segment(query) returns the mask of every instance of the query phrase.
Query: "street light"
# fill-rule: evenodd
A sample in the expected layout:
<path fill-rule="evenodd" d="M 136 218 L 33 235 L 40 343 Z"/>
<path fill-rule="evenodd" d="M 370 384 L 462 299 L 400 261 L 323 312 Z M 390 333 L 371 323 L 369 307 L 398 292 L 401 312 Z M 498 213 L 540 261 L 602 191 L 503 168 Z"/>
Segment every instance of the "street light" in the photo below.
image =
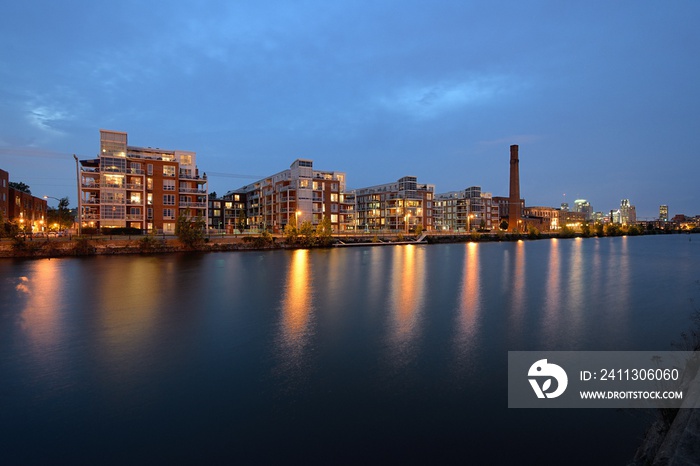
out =
<path fill-rule="evenodd" d="M 61 199 L 51 196 L 44 195 L 43 198 L 46 199 L 50 199 L 48 198 L 54 199 L 60 202 L 59 203 L 60 205 Z"/>
<path fill-rule="evenodd" d="M 468 220 L 468 222 L 467 231 L 469 231 L 470 233 L 471 229 L 470 222 L 474 215 L 473 214 L 469 214 L 467 218 Z"/>

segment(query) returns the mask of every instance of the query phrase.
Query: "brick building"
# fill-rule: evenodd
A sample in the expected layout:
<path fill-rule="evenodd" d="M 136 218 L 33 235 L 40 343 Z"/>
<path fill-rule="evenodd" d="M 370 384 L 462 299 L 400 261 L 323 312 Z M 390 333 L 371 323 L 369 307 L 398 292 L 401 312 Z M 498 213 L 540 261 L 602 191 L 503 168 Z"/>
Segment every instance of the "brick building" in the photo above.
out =
<path fill-rule="evenodd" d="M 195 152 L 146 147 L 128 146 L 126 132 L 100 130 L 100 153 L 98 158 L 80 161 L 80 181 L 79 220 L 83 226 L 100 228 L 129 227 L 150 231 L 174 233 L 176 221 L 179 215 L 185 215 L 191 218 L 200 217 L 207 221 L 207 183 L 206 174 L 200 175 L 196 163 Z"/>

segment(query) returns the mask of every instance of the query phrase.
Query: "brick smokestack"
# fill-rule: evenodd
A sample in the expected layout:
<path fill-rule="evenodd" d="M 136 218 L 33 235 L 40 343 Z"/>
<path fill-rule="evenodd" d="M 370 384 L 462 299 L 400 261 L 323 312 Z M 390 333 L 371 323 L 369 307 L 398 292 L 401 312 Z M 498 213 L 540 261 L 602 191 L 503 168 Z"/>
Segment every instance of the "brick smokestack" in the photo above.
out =
<path fill-rule="evenodd" d="M 520 197 L 519 170 L 518 145 L 510 145 L 510 181 L 509 204 L 509 231 L 516 227 L 519 232 L 520 230 L 520 221 L 522 217 Z"/>

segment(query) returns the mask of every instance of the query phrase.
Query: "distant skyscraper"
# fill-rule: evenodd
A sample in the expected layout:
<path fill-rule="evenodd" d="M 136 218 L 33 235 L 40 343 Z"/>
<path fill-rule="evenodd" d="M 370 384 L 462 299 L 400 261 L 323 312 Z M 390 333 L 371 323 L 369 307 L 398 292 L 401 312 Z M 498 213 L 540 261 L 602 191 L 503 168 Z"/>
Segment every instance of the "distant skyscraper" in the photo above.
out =
<path fill-rule="evenodd" d="M 620 212 L 620 223 L 625 224 L 632 224 L 636 223 L 636 210 L 635 206 L 631 205 L 629 199 L 624 199 L 621 201 Z"/>
<path fill-rule="evenodd" d="M 561 211 L 564 212 L 569 212 L 569 204 L 565 202 L 564 202 L 562 203 L 561 204 Z"/>
<path fill-rule="evenodd" d="M 666 205 L 660 205 L 659 212 L 659 220 L 665 222 L 669 221 L 668 220 L 668 206 Z"/>
<path fill-rule="evenodd" d="M 584 213 L 586 221 L 591 220 L 593 212 L 592 207 L 588 201 L 584 199 L 579 199 L 574 201 L 574 212 L 579 212 Z"/>

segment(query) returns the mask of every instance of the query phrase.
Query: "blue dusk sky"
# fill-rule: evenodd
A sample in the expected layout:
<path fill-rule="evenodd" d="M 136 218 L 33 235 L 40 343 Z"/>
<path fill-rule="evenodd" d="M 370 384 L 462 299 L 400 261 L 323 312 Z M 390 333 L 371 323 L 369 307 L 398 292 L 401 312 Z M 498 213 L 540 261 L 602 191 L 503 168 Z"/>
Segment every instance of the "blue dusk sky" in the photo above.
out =
<path fill-rule="evenodd" d="M 375 1 L 148 1 L 26 1 L 5 2 L 0 20 L 0 166 L 10 172 L 10 180 L 30 184 L 33 194 L 76 198 L 74 152 L 81 158 L 95 158 L 99 149 L 99 128 L 126 131 L 131 145 L 196 151 L 199 169 L 210 174 L 210 191 L 222 193 L 287 168 L 295 158 L 312 158 L 316 169 L 346 171 L 349 189 L 384 183 L 410 174 L 444 192 L 476 185 L 495 195 L 508 195 L 509 145 L 520 144 L 521 192 L 528 205 L 556 206 L 580 198 L 588 199 L 596 212 L 619 208 L 621 198 L 630 198 L 640 218 L 657 218 L 659 204 L 669 204 L 670 214 L 700 215 L 700 160 L 695 139 L 700 128 L 700 1 L 682 1 Z"/>

